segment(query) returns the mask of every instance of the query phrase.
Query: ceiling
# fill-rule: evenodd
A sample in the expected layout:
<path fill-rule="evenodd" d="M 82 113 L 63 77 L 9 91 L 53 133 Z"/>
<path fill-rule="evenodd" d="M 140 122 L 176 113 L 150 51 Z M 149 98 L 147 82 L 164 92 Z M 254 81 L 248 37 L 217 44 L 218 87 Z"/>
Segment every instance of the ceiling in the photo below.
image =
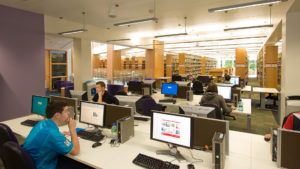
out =
<path fill-rule="evenodd" d="M 249 2 L 257 1 L 259 0 L 161 0 L 0 0 L 0 4 L 38 13 L 79 23 L 83 23 L 83 19 L 85 24 L 100 27 L 113 32 L 117 32 L 123 34 L 122 38 L 130 38 L 130 41 L 119 42 L 119 44 L 141 47 L 142 48 L 152 48 L 152 44 L 145 42 L 150 42 L 155 39 L 154 36 L 157 35 L 185 32 L 185 21 L 184 17 L 187 17 L 186 22 L 186 31 L 189 35 L 156 39 L 165 42 L 165 51 L 172 53 L 176 53 L 183 52 L 202 56 L 221 57 L 233 57 L 235 48 L 239 47 L 243 47 L 247 48 L 248 54 L 256 56 L 259 50 L 268 37 L 272 32 L 274 28 L 268 28 L 234 31 L 224 31 L 224 28 L 246 26 L 261 25 L 270 23 L 270 6 L 264 6 L 245 8 L 226 12 L 209 13 L 207 9 Z M 154 15 L 159 19 L 157 23 L 151 22 L 132 25 L 129 27 L 117 27 L 112 25 L 116 23 L 129 21 L 153 17 Z M 273 8 L 290 5 L 291 0 L 273 5 Z M 49 34 L 47 40 L 52 42 L 46 42 L 46 44 L 52 44 L 59 38 L 55 36 L 53 40 Z M 70 44 L 67 39 L 63 44 L 56 44 L 61 46 Z M 81 15 L 83 11 L 86 12 L 86 16 Z M 103 42 L 109 39 L 102 39 Z"/>

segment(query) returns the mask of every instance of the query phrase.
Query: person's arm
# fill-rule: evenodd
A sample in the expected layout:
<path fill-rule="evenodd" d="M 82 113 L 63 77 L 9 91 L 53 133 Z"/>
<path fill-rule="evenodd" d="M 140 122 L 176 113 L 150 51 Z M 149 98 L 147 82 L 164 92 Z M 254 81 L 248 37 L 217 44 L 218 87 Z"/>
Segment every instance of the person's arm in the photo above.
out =
<path fill-rule="evenodd" d="M 119 101 L 116 97 L 112 96 L 112 100 L 113 104 L 119 105 Z"/>
<path fill-rule="evenodd" d="M 68 126 L 70 131 L 71 139 L 72 142 L 74 146 L 70 153 L 72 155 L 78 155 L 80 152 L 80 147 L 79 142 L 76 131 L 76 121 L 71 118 L 69 120 Z"/>
<path fill-rule="evenodd" d="M 229 107 L 227 105 L 223 97 L 219 95 L 218 94 L 218 98 L 222 109 L 224 113 L 228 113 L 232 112 L 232 109 Z"/>
<path fill-rule="evenodd" d="M 100 103 L 105 103 L 103 100 L 103 98 L 105 91 L 102 91 L 98 93 L 98 97 L 99 95 L 98 100 L 97 102 Z"/>

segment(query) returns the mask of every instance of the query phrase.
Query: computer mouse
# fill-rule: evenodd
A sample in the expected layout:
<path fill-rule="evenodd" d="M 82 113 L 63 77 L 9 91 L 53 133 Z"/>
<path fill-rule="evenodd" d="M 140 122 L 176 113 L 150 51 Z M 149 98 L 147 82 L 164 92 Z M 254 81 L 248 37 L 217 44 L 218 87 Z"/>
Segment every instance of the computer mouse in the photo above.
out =
<path fill-rule="evenodd" d="M 93 144 L 92 147 L 93 148 L 95 148 L 102 145 L 102 144 L 103 143 L 97 142 Z"/>
<path fill-rule="evenodd" d="M 195 169 L 194 165 L 192 164 L 188 164 L 187 167 L 188 165 L 188 169 Z"/>

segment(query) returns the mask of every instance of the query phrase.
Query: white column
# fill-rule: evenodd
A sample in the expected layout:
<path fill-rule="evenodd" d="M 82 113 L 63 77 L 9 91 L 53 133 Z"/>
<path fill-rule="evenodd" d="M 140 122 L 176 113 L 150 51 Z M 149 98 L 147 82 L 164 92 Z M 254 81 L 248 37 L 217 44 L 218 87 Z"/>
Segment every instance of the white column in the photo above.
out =
<path fill-rule="evenodd" d="M 82 89 L 83 85 L 83 82 L 94 79 L 93 78 L 92 75 L 92 64 L 91 45 L 91 40 L 83 39 L 76 39 L 78 38 L 74 39 L 74 43 L 73 48 L 74 46 L 74 66 L 73 64 L 74 72 L 74 86 L 75 90 L 84 90 Z"/>
<path fill-rule="evenodd" d="M 300 50 L 299 46 L 300 42 L 300 24 L 299 20 L 300 16 L 300 1 L 295 1 L 293 5 L 287 13 L 286 18 L 283 19 L 283 24 L 282 35 L 283 45 L 282 50 L 283 54 L 282 59 L 282 72 L 281 76 L 282 80 L 281 89 L 281 123 L 282 125 L 282 120 L 286 113 L 285 110 L 285 97 L 293 95 L 300 95 L 300 73 L 299 75 L 300 67 Z"/>

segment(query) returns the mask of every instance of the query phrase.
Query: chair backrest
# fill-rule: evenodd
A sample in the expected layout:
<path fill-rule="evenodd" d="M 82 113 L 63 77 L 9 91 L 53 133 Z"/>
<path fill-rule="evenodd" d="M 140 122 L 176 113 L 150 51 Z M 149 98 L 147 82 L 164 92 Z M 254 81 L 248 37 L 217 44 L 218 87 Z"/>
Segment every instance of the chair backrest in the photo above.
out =
<path fill-rule="evenodd" d="M 124 91 L 124 85 L 112 84 L 107 84 L 107 89 L 110 94 L 110 95 L 115 96 L 118 91 Z"/>
<path fill-rule="evenodd" d="M 8 141 L 12 141 L 18 143 L 18 142 L 14 134 L 10 128 L 6 125 L 2 123 L 0 123 L 0 156 L 2 159 L 3 151 L 3 144 Z"/>
<path fill-rule="evenodd" d="M 178 75 L 172 75 L 172 82 L 178 81 L 182 81 L 182 76 Z"/>
<path fill-rule="evenodd" d="M 28 154 L 20 145 L 15 142 L 11 141 L 7 141 L 9 142 L 4 143 L 3 147 L 3 151 L 4 151 L 3 157 L 5 161 L 5 168 L 8 169 L 36 169 L 35 165 L 32 159 Z"/>
<path fill-rule="evenodd" d="M 151 110 L 159 110 L 159 109 L 155 101 L 152 97 L 147 97 L 143 99 L 142 102 L 142 114 L 147 116 L 151 116 Z"/>
<path fill-rule="evenodd" d="M 156 80 L 153 78 L 146 78 L 143 80 Z"/>
<path fill-rule="evenodd" d="M 216 119 L 220 119 L 223 120 L 224 118 L 223 114 L 220 107 L 215 104 L 207 103 L 203 103 L 205 104 L 201 104 L 201 106 L 210 107 L 216 108 L 215 109 L 215 117 Z"/>
<path fill-rule="evenodd" d="M 120 95 L 127 96 L 127 93 L 123 90 L 119 91 L 118 92 L 117 90 L 116 95 Z"/>
<path fill-rule="evenodd" d="M 202 82 L 201 82 L 197 80 L 196 79 L 193 83 L 192 89 L 194 94 L 203 94 L 204 92 Z"/>

